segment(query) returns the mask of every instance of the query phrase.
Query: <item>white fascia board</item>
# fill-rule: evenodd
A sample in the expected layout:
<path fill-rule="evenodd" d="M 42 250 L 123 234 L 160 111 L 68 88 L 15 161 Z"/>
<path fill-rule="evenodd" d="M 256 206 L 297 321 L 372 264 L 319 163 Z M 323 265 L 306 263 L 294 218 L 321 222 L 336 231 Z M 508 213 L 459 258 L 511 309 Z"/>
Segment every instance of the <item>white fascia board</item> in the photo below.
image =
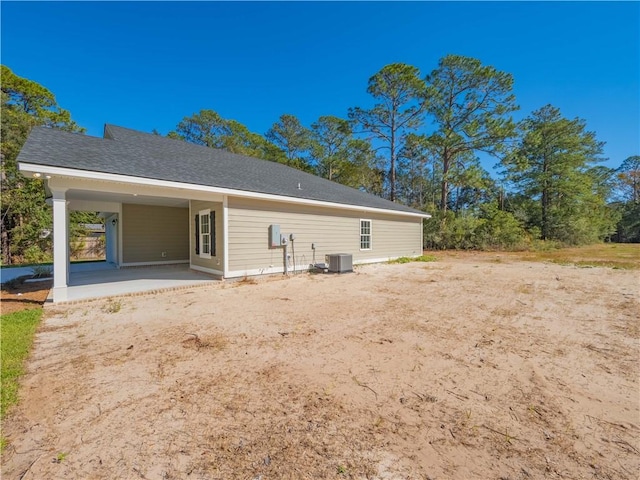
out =
<path fill-rule="evenodd" d="M 39 173 L 44 175 L 72 177 L 104 181 L 108 181 L 168 188 L 182 189 L 248 198 L 285 202 L 342 209 L 372 212 L 422 218 L 431 218 L 430 214 L 423 214 L 371 207 L 352 205 L 271 194 L 225 188 L 191 184 L 123 175 L 65 168 L 61 167 L 45 166 L 20 162 L 18 170 L 29 173 Z"/>

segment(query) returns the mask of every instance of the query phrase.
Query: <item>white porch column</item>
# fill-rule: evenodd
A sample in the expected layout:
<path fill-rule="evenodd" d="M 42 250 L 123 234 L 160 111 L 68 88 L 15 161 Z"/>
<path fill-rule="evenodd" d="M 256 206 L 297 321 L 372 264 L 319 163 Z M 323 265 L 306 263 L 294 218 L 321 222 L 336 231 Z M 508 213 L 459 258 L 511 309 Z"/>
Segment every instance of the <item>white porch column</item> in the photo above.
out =
<path fill-rule="evenodd" d="M 229 230 L 228 225 L 229 221 L 228 214 L 228 196 L 224 194 L 223 201 L 223 257 L 224 261 L 223 266 L 223 278 L 228 278 L 229 270 Z"/>
<path fill-rule="evenodd" d="M 53 262 L 54 271 L 53 286 L 53 301 L 55 302 L 67 300 L 67 292 L 69 269 L 69 249 L 68 226 L 68 216 L 66 196 L 66 189 L 57 189 L 52 192 L 53 196 L 52 200 L 53 208 Z"/>

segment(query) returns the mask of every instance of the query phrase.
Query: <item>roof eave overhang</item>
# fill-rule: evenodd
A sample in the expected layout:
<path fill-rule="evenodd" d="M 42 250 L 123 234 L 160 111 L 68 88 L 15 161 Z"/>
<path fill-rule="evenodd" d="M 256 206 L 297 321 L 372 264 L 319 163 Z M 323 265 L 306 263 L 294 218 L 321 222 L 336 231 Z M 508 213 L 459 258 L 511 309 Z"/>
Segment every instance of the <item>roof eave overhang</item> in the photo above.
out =
<path fill-rule="evenodd" d="M 379 213 L 422 218 L 431 218 L 431 215 L 425 213 L 394 210 L 324 201 L 250 191 L 178 182 L 92 171 L 34 164 L 26 162 L 19 162 L 19 171 L 26 173 L 45 177 L 49 176 L 78 178 L 103 181 L 109 181 L 135 185 L 140 185 L 215 193 L 215 194 L 275 201 L 283 201 L 303 205 L 317 206 Z"/>

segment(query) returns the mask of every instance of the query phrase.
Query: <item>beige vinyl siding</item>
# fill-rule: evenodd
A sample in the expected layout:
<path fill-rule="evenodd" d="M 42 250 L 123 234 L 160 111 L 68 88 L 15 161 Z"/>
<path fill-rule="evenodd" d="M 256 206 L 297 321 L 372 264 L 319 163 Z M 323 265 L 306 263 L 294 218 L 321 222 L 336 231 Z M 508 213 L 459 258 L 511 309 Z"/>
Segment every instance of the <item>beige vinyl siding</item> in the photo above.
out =
<path fill-rule="evenodd" d="M 223 244 L 223 212 L 222 203 L 216 202 L 209 202 L 192 200 L 190 203 L 190 235 L 190 261 L 191 265 L 222 272 L 224 259 Z M 195 216 L 202 210 L 208 210 L 215 211 L 216 256 L 212 255 L 211 258 L 201 258 L 195 251 Z"/>
<path fill-rule="evenodd" d="M 130 204 L 122 204 L 122 223 L 123 263 L 145 263 L 179 261 L 187 261 L 189 257 L 188 218 L 188 208 L 180 208 Z M 162 252 L 166 252 L 166 256 L 162 257 Z"/>
<path fill-rule="evenodd" d="M 230 198 L 228 203 L 229 223 L 229 270 L 231 275 L 258 270 L 283 269 L 284 261 L 282 248 L 270 249 L 268 241 L 268 228 L 270 224 L 278 224 L 283 234 L 295 234 L 295 263 L 298 268 L 305 268 L 313 262 L 312 244 L 316 245 L 315 262 L 324 262 L 326 253 L 351 253 L 355 264 L 373 260 L 385 260 L 402 256 L 415 256 L 421 254 L 421 218 L 298 205 L 287 203 L 235 198 Z M 371 250 L 360 251 L 360 219 L 371 219 Z M 294 255 L 290 244 L 288 254 Z"/>

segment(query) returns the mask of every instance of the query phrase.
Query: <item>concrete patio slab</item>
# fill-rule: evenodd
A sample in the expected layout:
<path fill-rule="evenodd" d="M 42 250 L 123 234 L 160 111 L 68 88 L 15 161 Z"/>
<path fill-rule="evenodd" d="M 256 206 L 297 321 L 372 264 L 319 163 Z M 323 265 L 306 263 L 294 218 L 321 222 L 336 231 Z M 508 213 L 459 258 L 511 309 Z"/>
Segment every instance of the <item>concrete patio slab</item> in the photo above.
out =
<path fill-rule="evenodd" d="M 218 279 L 210 275 L 189 269 L 189 265 L 178 265 L 126 268 L 120 269 L 108 268 L 106 264 L 98 270 L 71 271 L 66 301 L 74 301 L 129 294 L 166 289 L 177 288 L 218 282 Z"/>

